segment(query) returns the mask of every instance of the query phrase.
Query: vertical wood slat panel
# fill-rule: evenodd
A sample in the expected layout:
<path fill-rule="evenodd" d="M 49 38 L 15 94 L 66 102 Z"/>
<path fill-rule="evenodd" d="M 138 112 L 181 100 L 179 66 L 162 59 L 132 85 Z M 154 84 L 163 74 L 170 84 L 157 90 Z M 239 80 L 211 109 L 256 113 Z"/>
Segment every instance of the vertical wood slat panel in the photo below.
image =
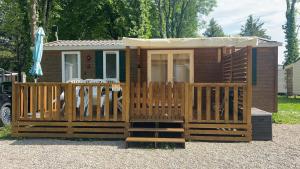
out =
<path fill-rule="evenodd" d="M 110 117 L 109 113 L 110 109 L 109 102 L 109 97 L 110 93 L 109 88 L 109 84 L 107 84 L 109 83 L 105 84 L 105 120 L 108 121 Z"/>
<path fill-rule="evenodd" d="M 208 85 L 206 88 L 206 120 L 210 120 L 211 118 L 211 89 Z"/>
<path fill-rule="evenodd" d="M 238 120 L 238 88 L 236 85 L 234 88 L 234 98 L 233 105 L 234 103 L 233 108 L 233 118 L 234 122 L 237 122 Z"/>
<path fill-rule="evenodd" d="M 219 112 L 220 108 L 220 87 L 216 87 L 215 90 L 216 90 L 215 97 L 215 117 L 218 122 L 220 119 L 220 110 Z"/>
<path fill-rule="evenodd" d="M 89 86 L 88 91 L 88 120 L 91 121 L 93 120 L 93 86 Z"/>
<path fill-rule="evenodd" d="M 16 85 L 15 92 L 15 94 L 16 98 L 15 96 L 16 100 L 15 101 L 17 106 L 16 107 L 16 117 L 15 115 L 17 121 L 20 117 L 20 109 L 21 111 L 20 104 L 20 99 L 21 101 L 20 96 L 20 91 L 21 85 Z"/>
<path fill-rule="evenodd" d="M 57 120 L 61 120 L 61 104 L 60 99 L 61 91 L 61 87 L 62 86 L 58 85 L 56 87 L 56 118 Z M 74 110 L 76 110 L 75 108 Z"/>
<path fill-rule="evenodd" d="M 118 95 L 117 97 L 118 91 L 113 91 L 113 120 L 116 121 L 118 120 L 118 115 L 117 117 L 118 113 Z"/>
<path fill-rule="evenodd" d="M 225 102 L 225 112 L 224 116 L 225 122 L 228 122 L 229 120 L 229 88 L 227 85 L 225 88 L 225 94 L 224 98 Z"/>
<path fill-rule="evenodd" d="M 96 116 L 96 120 L 99 121 L 101 120 L 101 89 L 102 87 L 98 85 L 97 88 L 97 100 L 96 98 L 97 102 L 97 109 Z"/>
<path fill-rule="evenodd" d="M 28 117 L 28 87 L 26 84 L 24 87 L 24 119 L 27 119 Z"/>
<path fill-rule="evenodd" d="M 79 91 L 80 95 L 80 106 L 79 104 L 80 108 L 80 121 L 83 121 L 84 119 L 84 86 L 82 86 L 84 85 L 80 86 L 80 93 Z"/>
<path fill-rule="evenodd" d="M 43 120 L 45 116 L 45 109 L 46 111 L 45 107 L 46 105 L 45 104 L 45 100 L 44 102 L 45 98 L 45 88 L 44 90 L 45 86 L 43 85 L 41 85 L 40 88 L 39 92 L 40 91 L 41 92 L 40 95 L 40 118 Z"/>
<path fill-rule="evenodd" d="M 47 97 L 48 95 L 47 101 L 47 105 L 48 111 L 47 115 L 49 118 L 48 119 L 52 120 L 53 119 L 52 112 L 52 87 L 53 86 L 49 85 L 47 87 Z"/>
<path fill-rule="evenodd" d="M 202 120 L 202 87 L 200 86 L 195 88 L 197 88 L 197 120 L 200 120 L 198 121 Z"/>

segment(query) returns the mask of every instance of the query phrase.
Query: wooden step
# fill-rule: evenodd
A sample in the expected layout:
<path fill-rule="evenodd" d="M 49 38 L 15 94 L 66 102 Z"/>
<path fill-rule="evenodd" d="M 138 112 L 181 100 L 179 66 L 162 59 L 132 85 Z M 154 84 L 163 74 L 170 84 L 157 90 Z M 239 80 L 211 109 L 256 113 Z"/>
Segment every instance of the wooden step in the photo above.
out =
<path fill-rule="evenodd" d="M 183 133 L 184 131 L 184 129 L 182 128 L 129 128 L 128 131 L 131 132 L 178 132 Z"/>
<path fill-rule="evenodd" d="M 127 137 L 126 140 L 126 142 L 157 142 L 172 143 L 185 143 L 185 139 L 183 138 L 160 138 L 144 137 Z"/>

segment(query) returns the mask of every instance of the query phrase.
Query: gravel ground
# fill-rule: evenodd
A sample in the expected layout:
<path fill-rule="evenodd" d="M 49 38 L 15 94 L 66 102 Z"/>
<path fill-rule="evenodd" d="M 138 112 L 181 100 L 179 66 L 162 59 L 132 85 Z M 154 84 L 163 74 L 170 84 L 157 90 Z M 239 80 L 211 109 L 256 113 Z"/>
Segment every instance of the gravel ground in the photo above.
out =
<path fill-rule="evenodd" d="M 120 141 L 72 141 L 48 139 L 0 140 L 0 168 L 4 169 L 21 168 L 156 168 L 249 168 L 300 168 L 300 125 L 273 125 L 274 135 L 273 141 L 254 141 L 250 143 L 220 143 L 198 142 L 192 142 L 186 143 L 186 149 L 124 149 L 124 142 Z"/>

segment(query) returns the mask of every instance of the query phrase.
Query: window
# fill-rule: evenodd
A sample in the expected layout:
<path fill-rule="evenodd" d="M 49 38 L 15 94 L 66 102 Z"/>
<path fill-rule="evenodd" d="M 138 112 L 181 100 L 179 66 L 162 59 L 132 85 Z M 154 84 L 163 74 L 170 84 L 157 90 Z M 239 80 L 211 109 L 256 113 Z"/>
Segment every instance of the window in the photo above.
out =
<path fill-rule="evenodd" d="M 65 82 L 69 81 L 69 80 L 81 78 L 80 61 L 80 52 L 62 52 L 62 81 Z"/>
<path fill-rule="evenodd" d="M 193 51 L 191 50 L 149 50 L 148 53 L 148 81 L 163 82 L 193 82 L 193 75 L 194 77 L 193 70 Z"/>
<path fill-rule="evenodd" d="M 103 54 L 103 78 L 106 79 L 114 79 L 119 80 L 119 51 L 104 51 Z"/>

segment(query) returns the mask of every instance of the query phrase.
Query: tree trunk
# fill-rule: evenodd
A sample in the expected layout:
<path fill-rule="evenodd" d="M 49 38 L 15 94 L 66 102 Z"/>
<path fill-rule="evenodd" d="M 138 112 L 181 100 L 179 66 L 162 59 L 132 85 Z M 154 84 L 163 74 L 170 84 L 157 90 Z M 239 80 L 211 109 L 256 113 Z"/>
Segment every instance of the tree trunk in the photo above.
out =
<path fill-rule="evenodd" d="M 35 34 L 34 36 L 36 29 L 37 31 L 37 19 L 38 21 L 37 14 L 37 0 L 30 0 L 31 12 L 31 39 L 33 44 L 34 44 Z"/>

